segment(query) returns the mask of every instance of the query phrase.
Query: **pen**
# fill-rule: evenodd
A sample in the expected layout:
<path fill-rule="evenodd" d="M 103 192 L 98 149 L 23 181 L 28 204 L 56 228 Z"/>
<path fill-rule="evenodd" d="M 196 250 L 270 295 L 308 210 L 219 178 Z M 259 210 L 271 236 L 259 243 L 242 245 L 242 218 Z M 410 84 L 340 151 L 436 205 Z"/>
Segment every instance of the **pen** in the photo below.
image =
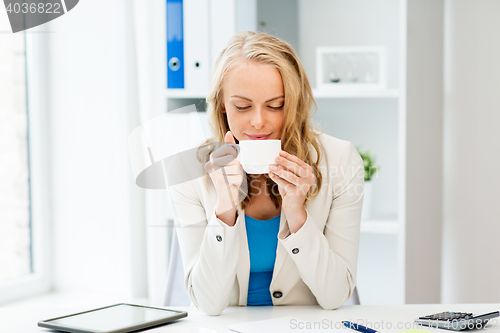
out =
<path fill-rule="evenodd" d="M 342 321 L 343 325 L 354 330 L 364 333 L 381 333 L 377 331 L 372 329 L 358 324 L 352 323 L 348 321 Z"/>

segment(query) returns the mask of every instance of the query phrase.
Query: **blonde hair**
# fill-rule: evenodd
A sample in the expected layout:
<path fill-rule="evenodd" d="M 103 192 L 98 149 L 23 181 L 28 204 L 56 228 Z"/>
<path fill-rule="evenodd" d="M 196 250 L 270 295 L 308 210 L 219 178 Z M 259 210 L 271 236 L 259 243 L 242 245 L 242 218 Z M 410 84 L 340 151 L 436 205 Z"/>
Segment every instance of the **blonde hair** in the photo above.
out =
<path fill-rule="evenodd" d="M 256 33 L 249 31 L 240 31 L 231 38 L 216 60 L 207 98 L 207 114 L 210 127 L 215 136 L 206 140 L 198 149 L 198 160 L 205 164 L 210 158 L 211 152 L 219 147 L 225 140 L 225 134 L 230 130 L 226 115 L 223 111 L 223 81 L 229 70 L 241 60 L 253 61 L 274 66 L 280 72 L 283 83 L 285 100 L 284 105 L 284 120 L 281 139 L 282 149 L 312 166 L 316 181 L 309 190 L 306 196 L 306 202 L 312 198 L 316 197 L 321 189 L 322 176 L 318 166 L 322 156 L 321 146 L 316 138 L 323 132 L 316 132 L 312 125 L 311 119 L 317 108 L 307 76 L 293 48 L 286 42 L 276 37 L 263 33 Z M 281 198 L 276 184 L 266 173 L 266 184 L 273 202 L 278 209 L 281 204 Z M 249 205 L 253 194 L 249 190 L 241 204 L 243 210 Z M 308 144 L 313 146 L 317 153 L 317 161 L 312 161 Z M 247 186 L 253 177 L 247 174 Z M 205 171 L 205 187 L 209 176 Z"/>

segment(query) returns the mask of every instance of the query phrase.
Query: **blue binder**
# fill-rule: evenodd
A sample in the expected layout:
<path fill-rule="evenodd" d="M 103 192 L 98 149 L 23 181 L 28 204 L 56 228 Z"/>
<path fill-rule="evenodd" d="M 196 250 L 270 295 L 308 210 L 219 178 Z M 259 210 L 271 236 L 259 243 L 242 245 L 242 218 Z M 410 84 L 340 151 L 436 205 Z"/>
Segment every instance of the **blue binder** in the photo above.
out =
<path fill-rule="evenodd" d="M 167 30 L 167 88 L 184 88 L 184 44 L 183 21 L 183 0 L 167 0 L 166 4 Z"/>

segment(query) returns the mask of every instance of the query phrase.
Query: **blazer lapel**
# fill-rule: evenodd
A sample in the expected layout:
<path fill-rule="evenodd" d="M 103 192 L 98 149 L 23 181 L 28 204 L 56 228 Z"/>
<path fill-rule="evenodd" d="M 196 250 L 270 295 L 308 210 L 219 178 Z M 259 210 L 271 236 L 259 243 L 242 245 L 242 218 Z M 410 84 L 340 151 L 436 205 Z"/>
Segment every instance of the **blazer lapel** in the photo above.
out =
<path fill-rule="evenodd" d="M 245 215 L 244 211 L 239 207 L 242 205 L 238 205 L 238 217 L 236 223 L 240 223 L 240 243 L 239 256 L 236 275 L 239 285 L 239 290 L 240 294 L 239 299 L 239 305 L 247 305 L 248 288 L 250 269 L 250 261 L 246 230 L 245 219 Z"/>
<path fill-rule="evenodd" d="M 276 253 L 276 257 L 274 269 L 273 274 L 273 281 L 279 272 L 288 254 L 287 255 L 286 249 L 282 246 L 280 242 L 278 241 Z M 281 211 L 280 224 L 280 229 L 278 230 L 281 230 L 287 219 L 284 211 L 282 207 Z"/>

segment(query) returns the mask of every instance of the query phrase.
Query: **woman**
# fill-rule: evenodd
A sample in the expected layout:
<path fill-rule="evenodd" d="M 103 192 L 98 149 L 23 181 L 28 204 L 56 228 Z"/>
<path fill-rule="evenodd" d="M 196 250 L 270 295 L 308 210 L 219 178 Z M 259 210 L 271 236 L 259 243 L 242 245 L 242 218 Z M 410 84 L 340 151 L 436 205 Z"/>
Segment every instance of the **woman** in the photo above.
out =
<path fill-rule="evenodd" d="M 215 136 L 201 145 L 198 154 L 205 176 L 196 180 L 169 188 L 176 222 L 182 226 L 177 231 L 185 273 L 185 286 L 192 301 L 198 309 L 210 315 L 218 315 L 229 305 L 295 305 L 318 304 L 325 309 L 334 309 L 342 305 L 351 295 L 355 286 L 364 176 L 363 162 L 352 143 L 316 131 L 311 125 L 312 109 L 316 107 L 309 82 L 296 54 L 291 46 L 278 38 L 266 34 L 244 31 L 233 36 L 217 59 L 207 100 L 210 125 Z M 255 135 L 282 141 L 282 151 L 269 175 L 246 175 L 237 158 L 239 140 L 256 139 Z M 216 149 L 212 148 L 214 142 L 226 142 Z"/>

